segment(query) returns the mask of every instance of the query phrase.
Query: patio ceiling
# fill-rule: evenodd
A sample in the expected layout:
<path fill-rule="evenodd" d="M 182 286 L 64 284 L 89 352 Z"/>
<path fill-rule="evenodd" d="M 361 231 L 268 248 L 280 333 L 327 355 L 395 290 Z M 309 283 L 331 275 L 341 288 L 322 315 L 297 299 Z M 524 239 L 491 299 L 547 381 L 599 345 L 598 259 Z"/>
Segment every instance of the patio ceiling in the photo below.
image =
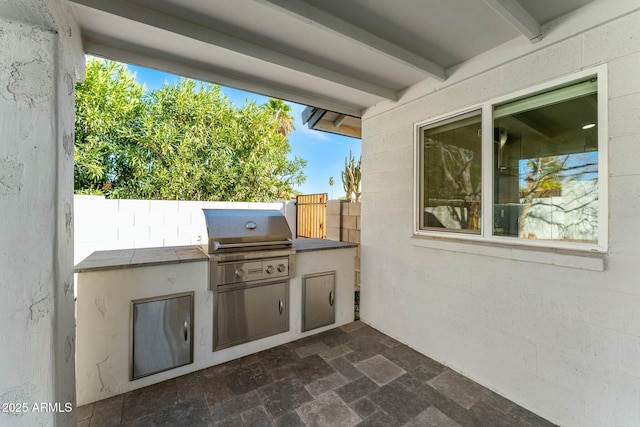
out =
<path fill-rule="evenodd" d="M 283 99 L 359 118 L 364 110 L 382 101 L 398 99 L 404 90 L 426 79 L 445 80 L 451 77 L 459 65 L 500 45 L 518 38 L 524 43 L 534 43 L 545 37 L 546 24 L 593 1 L 589 0 L 398 0 L 73 0 L 69 1 L 82 28 L 85 52 Z"/>

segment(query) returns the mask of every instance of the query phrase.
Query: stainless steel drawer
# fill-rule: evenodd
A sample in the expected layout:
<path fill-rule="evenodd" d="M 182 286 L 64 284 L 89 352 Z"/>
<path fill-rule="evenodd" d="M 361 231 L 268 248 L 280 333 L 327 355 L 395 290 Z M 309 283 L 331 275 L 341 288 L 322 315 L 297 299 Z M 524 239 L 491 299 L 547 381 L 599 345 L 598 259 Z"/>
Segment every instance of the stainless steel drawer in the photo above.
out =
<path fill-rule="evenodd" d="M 193 304 L 194 292 L 189 292 L 131 301 L 131 312 L 130 379 L 133 380 L 180 366 L 188 364 L 193 362 Z"/>
<path fill-rule="evenodd" d="M 302 326 L 302 332 L 331 324 L 335 322 L 335 271 L 332 271 L 302 276 L 302 297 L 303 301 Z"/>
<path fill-rule="evenodd" d="M 257 339 L 284 332 L 289 331 L 289 282 L 285 281 L 240 288 L 215 293 L 213 351 L 218 350 Z"/>

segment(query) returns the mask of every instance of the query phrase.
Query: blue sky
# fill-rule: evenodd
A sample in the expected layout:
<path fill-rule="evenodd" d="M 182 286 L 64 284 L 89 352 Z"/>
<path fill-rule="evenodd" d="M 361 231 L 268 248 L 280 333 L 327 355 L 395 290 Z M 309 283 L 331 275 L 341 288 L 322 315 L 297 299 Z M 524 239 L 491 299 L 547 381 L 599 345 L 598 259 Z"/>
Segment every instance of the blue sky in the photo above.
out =
<path fill-rule="evenodd" d="M 295 131 L 288 137 L 291 148 L 291 156 L 297 156 L 307 160 L 307 165 L 304 170 L 307 181 L 296 189 L 303 194 L 327 193 L 329 197 L 338 198 L 344 196 L 344 191 L 342 187 L 341 173 L 344 168 L 344 162 L 351 149 L 356 160 L 361 156 L 361 140 L 312 130 L 302 123 L 302 112 L 307 106 L 289 102 L 288 103 L 292 108 L 291 114 L 294 119 Z M 178 76 L 138 66 L 128 65 L 129 70 L 135 73 L 138 82 L 145 85 L 147 90 L 153 90 L 161 87 L 164 83 L 173 84 L 178 81 Z M 268 102 L 268 97 L 221 86 L 221 90 L 226 94 L 231 102 L 238 107 L 242 106 L 248 101 L 256 101 L 259 105 Z M 334 179 L 333 194 L 328 183 L 332 175 Z"/>

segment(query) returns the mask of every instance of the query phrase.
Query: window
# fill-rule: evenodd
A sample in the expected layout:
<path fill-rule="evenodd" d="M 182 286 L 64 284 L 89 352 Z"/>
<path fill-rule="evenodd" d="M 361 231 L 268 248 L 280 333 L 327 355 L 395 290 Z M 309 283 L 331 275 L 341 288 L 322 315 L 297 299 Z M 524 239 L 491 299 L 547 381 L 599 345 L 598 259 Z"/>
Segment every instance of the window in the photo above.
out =
<path fill-rule="evenodd" d="M 479 233 L 480 229 L 481 181 L 481 136 L 480 132 L 481 116 L 480 111 L 475 111 L 465 115 L 421 128 L 422 169 L 421 192 L 422 201 L 421 218 L 421 226 L 425 228 L 438 228 Z"/>
<path fill-rule="evenodd" d="M 416 233 L 429 235 L 446 233 L 464 238 L 560 247 L 602 250 L 606 248 L 606 198 L 603 194 L 606 164 L 603 160 L 606 136 L 606 105 L 602 105 L 603 91 L 599 86 L 604 80 L 603 71 L 592 72 L 570 81 L 487 103 L 471 111 L 417 126 L 417 200 Z"/>

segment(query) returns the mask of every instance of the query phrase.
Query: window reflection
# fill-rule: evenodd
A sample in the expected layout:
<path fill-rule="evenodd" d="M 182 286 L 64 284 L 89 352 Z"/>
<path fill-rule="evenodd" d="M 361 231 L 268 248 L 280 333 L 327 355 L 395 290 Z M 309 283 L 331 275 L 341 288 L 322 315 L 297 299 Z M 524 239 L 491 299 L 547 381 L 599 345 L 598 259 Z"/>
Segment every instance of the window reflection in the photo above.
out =
<path fill-rule="evenodd" d="M 529 239 L 540 239 L 585 242 L 597 242 L 598 230 L 598 175 L 597 106 L 596 80 L 592 79 L 496 106 L 494 113 L 494 234 Z"/>
<path fill-rule="evenodd" d="M 422 227 L 431 227 L 473 232 L 480 232 L 481 194 L 481 157 L 480 112 L 477 111 L 421 129 L 423 140 L 423 146 L 422 217 L 421 221 Z"/>

